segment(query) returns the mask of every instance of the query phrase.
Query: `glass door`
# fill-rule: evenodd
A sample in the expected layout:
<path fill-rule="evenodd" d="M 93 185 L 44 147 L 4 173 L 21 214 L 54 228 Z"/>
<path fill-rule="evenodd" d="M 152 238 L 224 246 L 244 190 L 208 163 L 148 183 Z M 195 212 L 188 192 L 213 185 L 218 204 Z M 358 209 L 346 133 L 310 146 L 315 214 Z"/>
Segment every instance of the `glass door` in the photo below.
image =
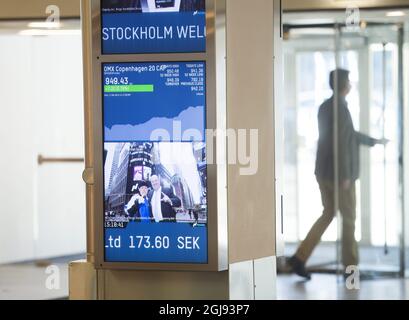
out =
<path fill-rule="evenodd" d="M 358 36 L 364 39 L 364 44 L 356 52 L 358 56 L 358 63 L 351 71 L 353 91 L 348 100 L 356 131 L 373 138 L 390 140 L 386 145 L 380 144 L 371 147 L 364 144 L 360 145 L 360 170 L 356 188 L 357 204 L 356 237 L 359 247 L 359 270 L 363 278 L 369 278 L 399 275 L 401 266 L 400 260 L 401 244 L 400 240 L 401 232 L 401 221 L 403 213 L 402 204 L 402 192 L 400 160 L 401 154 L 401 136 L 400 132 L 403 120 L 399 111 L 399 61 L 398 28 L 392 24 L 388 26 L 371 26 L 358 34 L 345 32 L 340 33 L 339 47 L 342 51 L 350 46 L 351 39 Z M 342 231 L 342 224 L 338 227 Z"/>
<path fill-rule="evenodd" d="M 317 142 L 319 137 L 318 122 L 318 113 L 320 105 L 333 94 L 329 84 L 329 73 L 336 68 L 335 41 L 333 30 L 317 29 L 313 35 L 308 34 L 297 35 L 292 39 L 288 39 L 285 44 L 285 121 L 286 159 L 285 163 L 286 225 L 287 254 L 292 255 L 301 251 L 309 252 L 312 248 L 300 249 L 299 245 L 307 236 L 310 232 L 311 228 L 323 214 L 323 203 L 319 185 L 315 175 L 317 148 Z M 337 225 L 333 221 L 322 235 L 321 241 L 308 257 L 307 265 L 310 271 L 323 272 L 337 265 Z M 343 61 L 352 61 L 355 55 L 351 52 L 342 52 Z"/>
<path fill-rule="evenodd" d="M 285 43 L 285 79 L 286 83 L 285 115 L 286 163 L 285 167 L 286 217 L 287 253 L 291 255 L 299 250 L 299 243 L 303 241 L 323 214 L 323 193 L 317 183 L 315 171 L 319 134 L 317 117 L 320 105 L 333 94 L 329 84 L 329 75 L 332 70 L 339 68 L 348 70 L 351 88 L 346 100 L 353 125 L 356 131 L 361 133 L 361 143 L 357 150 L 359 154 L 354 195 L 355 207 L 355 237 L 358 247 L 359 269 L 364 278 L 399 276 L 402 271 L 402 192 L 402 168 L 399 161 L 402 157 L 402 136 L 401 132 L 403 120 L 400 111 L 399 87 L 402 81 L 399 75 L 399 29 L 394 25 L 370 26 L 356 33 L 335 25 L 331 28 L 297 29 Z M 343 182 L 339 176 L 333 180 L 332 198 L 336 218 L 322 236 L 321 241 L 309 257 L 307 265 L 311 271 L 344 274 L 346 265 L 342 257 L 349 254 L 342 249 L 348 225 L 340 207 L 344 194 L 341 189 Z M 340 120 L 333 116 L 334 156 L 333 162 L 334 174 L 339 171 L 343 147 L 337 144 L 339 132 L 335 132 Z M 377 144 L 371 148 L 368 144 L 379 142 L 368 138 L 389 140 L 388 145 Z"/>

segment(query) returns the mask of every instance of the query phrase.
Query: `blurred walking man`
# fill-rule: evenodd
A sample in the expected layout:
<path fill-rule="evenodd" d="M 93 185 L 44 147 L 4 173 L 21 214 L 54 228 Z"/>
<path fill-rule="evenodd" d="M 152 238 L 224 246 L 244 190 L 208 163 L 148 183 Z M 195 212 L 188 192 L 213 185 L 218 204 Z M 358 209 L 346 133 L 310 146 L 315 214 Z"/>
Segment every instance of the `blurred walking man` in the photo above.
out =
<path fill-rule="evenodd" d="M 335 94 L 320 106 L 318 115 L 319 135 L 315 173 L 319 186 L 324 209 L 322 215 L 315 223 L 293 257 L 288 261 L 294 273 L 307 279 L 312 278 L 304 266 L 318 244 L 322 236 L 336 215 L 335 200 L 335 192 L 338 192 L 338 201 L 342 219 L 342 262 L 345 268 L 352 265 L 357 266 L 359 262 L 358 247 L 355 237 L 356 203 L 356 196 L 355 183 L 359 176 L 359 149 L 361 145 L 372 147 L 378 144 L 387 144 L 387 139 L 375 139 L 359 132 L 355 131 L 346 100 L 346 96 L 351 92 L 351 84 L 349 78 L 349 70 L 338 69 L 331 72 L 330 77 L 330 85 Z M 338 108 L 337 148 L 334 148 L 334 113 Z M 336 189 L 335 182 L 334 153 L 336 149 L 338 154 L 338 177 L 339 185 Z"/>

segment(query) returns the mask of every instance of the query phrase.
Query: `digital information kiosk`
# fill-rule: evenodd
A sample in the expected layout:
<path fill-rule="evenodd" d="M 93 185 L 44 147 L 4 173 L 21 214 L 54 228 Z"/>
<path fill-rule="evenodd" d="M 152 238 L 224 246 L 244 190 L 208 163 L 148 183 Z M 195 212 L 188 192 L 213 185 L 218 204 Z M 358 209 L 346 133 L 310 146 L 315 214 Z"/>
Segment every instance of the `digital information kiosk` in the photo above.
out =
<path fill-rule="evenodd" d="M 227 270 L 227 206 L 220 203 L 226 199 L 226 170 L 221 171 L 217 163 L 215 152 L 225 153 L 214 136 L 207 137 L 208 129 L 225 128 L 225 103 L 217 103 L 216 72 L 215 1 L 195 0 L 138 0 L 134 1 L 92 0 L 93 22 L 92 56 L 93 60 L 93 117 L 94 183 L 93 206 L 95 257 L 95 268 L 118 269 L 209 271 Z"/>
<path fill-rule="evenodd" d="M 276 255 L 279 251 L 278 234 L 283 235 L 283 200 L 280 185 L 280 148 L 282 122 L 279 107 L 280 83 L 281 0 L 82 0 L 82 19 L 84 74 L 86 165 L 83 177 L 87 187 L 87 260 L 70 263 L 70 297 L 98 299 L 273 299 L 275 290 Z"/>

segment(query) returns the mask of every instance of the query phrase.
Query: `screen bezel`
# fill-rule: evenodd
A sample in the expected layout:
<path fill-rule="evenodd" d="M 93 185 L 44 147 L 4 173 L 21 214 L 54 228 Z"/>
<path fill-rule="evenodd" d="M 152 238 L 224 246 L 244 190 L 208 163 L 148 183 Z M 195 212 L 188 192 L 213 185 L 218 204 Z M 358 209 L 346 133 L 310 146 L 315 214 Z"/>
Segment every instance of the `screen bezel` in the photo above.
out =
<path fill-rule="evenodd" d="M 104 140 L 102 119 L 103 115 L 102 111 L 102 64 L 107 63 L 146 62 L 206 61 L 206 115 L 207 129 L 218 130 L 217 101 L 216 48 L 216 38 L 215 34 L 216 22 L 216 0 L 206 0 L 206 8 L 207 32 L 206 45 L 207 51 L 203 53 L 142 54 L 112 55 L 101 55 L 101 13 L 100 0 L 91 0 L 92 28 L 92 42 L 91 46 L 92 68 L 92 107 L 92 145 L 94 178 L 90 203 L 92 214 L 94 250 L 94 264 L 97 269 L 151 270 L 184 271 L 222 271 L 227 269 L 228 254 L 227 237 L 227 211 L 218 209 L 218 164 L 207 164 L 208 211 L 208 264 L 159 263 L 119 262 L 106 262 L 104 256 L 104 216 L 103 205 L 104 201 L 103 166 L 103 149 Z M 210 141 L 206 139 L 207 150 L 212 146 L 217 146 L 216 136 Z M 214 160 L 218 158 L 216 147 L 212 151 Z M 219 225 L 219 220 L 224 223 Z"/>

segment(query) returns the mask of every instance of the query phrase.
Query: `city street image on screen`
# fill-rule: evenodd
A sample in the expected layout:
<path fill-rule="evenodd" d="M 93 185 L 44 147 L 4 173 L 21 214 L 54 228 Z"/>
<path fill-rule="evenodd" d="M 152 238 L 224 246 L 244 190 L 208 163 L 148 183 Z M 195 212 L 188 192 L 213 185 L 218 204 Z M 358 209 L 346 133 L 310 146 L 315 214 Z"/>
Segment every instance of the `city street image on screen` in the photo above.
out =
<path fill-rule="evenodd" d="M 207 193 L 206 106 L 206 64 L 202 61 L 195 62 L 109 63 L 103 64 L 104 170 L 104 205 L 105 255 L 106 261 L 120 262 L 207 263 L 207 228 L 208 222 Z"/>
<path fill-rule="evenodd" d="M 141 143 L 105 143 L 105 149 L 107 153 L 107 161 L 105 165 L 105 222 L 130 222 L 147 223 L 170 222 L 201 224 L 207 224 L 206 195 L 206 170 L 205 143 L 153 143 L 149 142 Z M 166 196 L 173 200 L 171 205 L 158 216 L 148 207 L 146 211 L 140 209 L 145 200 L 150 201 L 147 206 L 152 206 L 153 195 L 158 181 L 163 193 L 160 198 Z"/>

